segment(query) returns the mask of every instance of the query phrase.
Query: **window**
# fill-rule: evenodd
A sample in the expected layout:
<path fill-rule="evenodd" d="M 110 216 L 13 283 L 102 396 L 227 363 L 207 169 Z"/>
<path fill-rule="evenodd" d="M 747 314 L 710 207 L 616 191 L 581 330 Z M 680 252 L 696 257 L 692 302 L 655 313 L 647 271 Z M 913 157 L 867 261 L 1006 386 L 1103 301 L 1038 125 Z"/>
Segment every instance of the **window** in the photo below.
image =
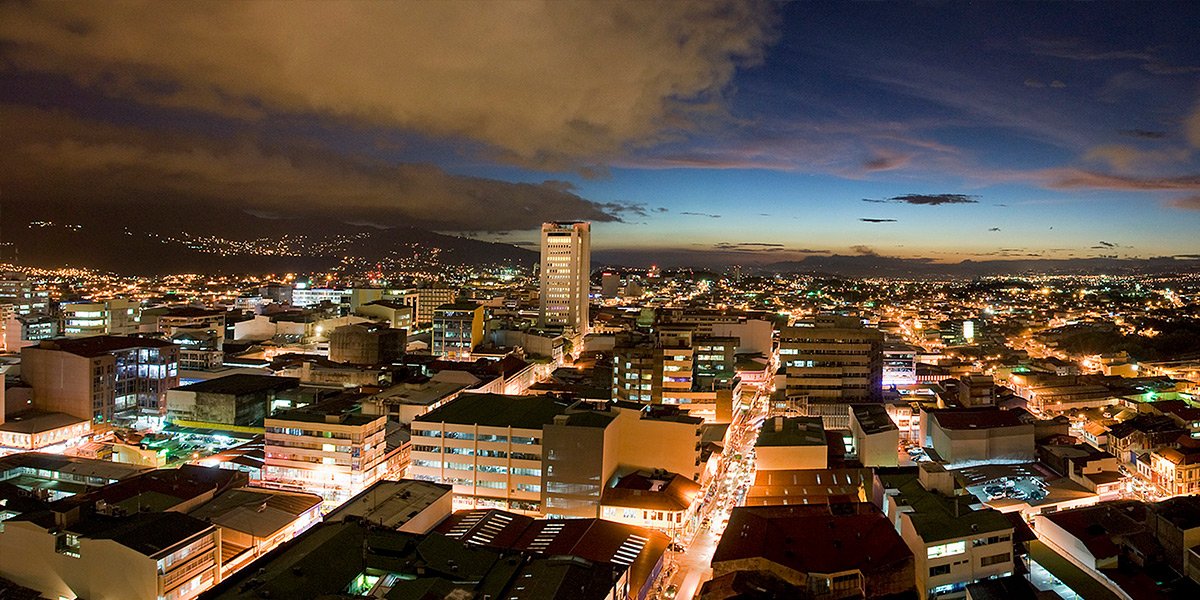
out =
<path fill-rule="evenodd" d="M 930 567 L 929 572 L 930 577 L 933 577 L 942 575 L 949 574 L 951 570 L 951 565 L 947 564 L 946 565 L 942 565 Z"/>
<path fill-rule="evenodd" d="M 64 532 L 57 535 L 55 551 L 58 553 L 77 558 L 80 558 L 80 543 L 77 535 L 69 532 Z"/>
<path fill-rule="evenodd" d="M 991 556 L 983 557 L 980 562 L 981 567 L 985 567 L 998 564 L 1006 563 L 1011 560 L 1009 553 L 1000 554 Z"/>
<path fill-rule="evenodd" d="M 965 541 L 959 541 L 946 544 L 928 547 L 927 552 L 927 558 L 931 559 L 936 558 L 964 553 L 966 549 Z"/>

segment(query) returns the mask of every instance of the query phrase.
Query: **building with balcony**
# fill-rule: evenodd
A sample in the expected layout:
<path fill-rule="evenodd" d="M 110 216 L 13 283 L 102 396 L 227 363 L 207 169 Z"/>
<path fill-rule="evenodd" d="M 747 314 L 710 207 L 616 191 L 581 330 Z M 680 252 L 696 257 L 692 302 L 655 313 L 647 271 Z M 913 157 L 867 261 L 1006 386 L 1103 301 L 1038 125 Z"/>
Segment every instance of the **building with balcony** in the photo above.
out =
<path fill-rule="evenodd" d="M 64 513 L 49 510 L 22 514 L 7 520 L 0 538 L 0 573 L 20 585 L 37 590 L 46 597 L 73 600 L 190 600 L 221 580 L 221 536 L 217 526 L 179 512 L 136 512 L 121 516 L 102 514 L 80 515 L 77 510 Z"/>
<path fill-rule="evenodd" d="M 265 460 L 262 470 L 263 485 L 312 493 L 322 496 L 328 505 L 335 506 L 367 488 L 385 475 L 387 470 L 386 415 L 362 415 L 358 409 L 359 395 L 346 393 L 302 408 L 278 411 L 265 419 Z"/>

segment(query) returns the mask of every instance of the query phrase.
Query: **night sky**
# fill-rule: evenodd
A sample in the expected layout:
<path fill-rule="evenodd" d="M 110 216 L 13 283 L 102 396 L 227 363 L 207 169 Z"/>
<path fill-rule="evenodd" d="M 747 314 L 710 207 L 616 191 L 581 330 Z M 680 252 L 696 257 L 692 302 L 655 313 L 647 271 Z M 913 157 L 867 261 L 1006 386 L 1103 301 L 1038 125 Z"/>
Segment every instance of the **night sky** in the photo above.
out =
<path fill-rule="evenodd" d="M 0 191 L 6 216 L 122 215 L 138 226 L 178 229 L 218 209 L 256 220 L 303 215 L 384 226 L 407 225 L 526 243 L 543 219 L 590 218 L 596 249 L 646 255 L 702 253 L 750 263 L 831 254 L 937 259 L 1145 257 L 1197 254 L 1200 219 L 1200 3 L 966 3 L 538 2 L 9 2 L 0 4 Z"/>

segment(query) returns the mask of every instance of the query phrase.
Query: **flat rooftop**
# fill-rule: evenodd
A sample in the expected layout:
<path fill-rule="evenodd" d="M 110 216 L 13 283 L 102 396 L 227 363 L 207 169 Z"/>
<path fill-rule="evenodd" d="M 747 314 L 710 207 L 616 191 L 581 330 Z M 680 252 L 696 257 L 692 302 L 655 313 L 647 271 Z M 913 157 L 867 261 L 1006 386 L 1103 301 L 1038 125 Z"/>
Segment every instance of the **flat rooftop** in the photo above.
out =
<path fill-rule="evenodd" d="M 343 521 L 350 517 L 354 517 L 390 529 L 397 529 L 428 508 L 440 499 L 452 493 L 452 486 L 416 480 L 382 480 L 350 499 L 324 518 L 325 522 L 331 523 Z"/>
<path fill-rule="evenodd" d="M 298 378 L 251 374 L 232 374 L 175 388 L 181 391 L 239 396 L 268 391 L 287 389 L 299 386 L 300 382 Z"/>
<path fill-rule="evenodd" d="M 756 446 L 763 447 L 804 446 L 823 446 L 827 444 L 821 417 L 775 417 L 766 420 L 763 424 L 759 434 Z"/>
<path fill-rule="evenodd" d="M 42 411 L 34 409 L 29 409 L 16 414 L 5 417 L 5 422 L 0 425 L 0 431 L 24 434 L 33 434 L 50 431 L 79 424 L 88 421 L 63 413 Z"/>
<path fill-rule="evenodd" d="M 511 427 L 525 429 L 540 429 L 545 425 L 553 422 L 555 417 L 565 413 L 570 405 L 556 398 L 548 396 L 513 396 L 494 394 L 462 394 L 452 401 L 430 412 L 416 418 L 413 422 L 434 423 L 442 422 L 463 425 L 476 425 L 494 427 Z"/>
<path fill-rule="evenodd" d="M 89 358 L 135 348 L 167 348 L 176 347 L 173 343 L 159 339 L 115 336 L 95 336 L 83 338 L 59 338 L 43 341 L 31 348 L 61 351 Z"/>
<path fill-rule="evenodd" d="M 873 434 L 898 430 L 898 428 L 887 413 L 883 405 L 877 404 L 857 404 L 851 406 L 852 416 L 859 424 L 864 433 Z"/>
<path fill-rule="evenodd" d="M 992 532 L 1012 531 L 1013 526 L 1001 512 L 985 507 L 972 495 L 950 497 L 939 493 L 926 490 L 919 480 L 918 467 L 878 469 L 877 476 L 885 490 L 894 489 L 899 493 L 891 497 L 898 507 L 910 507 L 913 511 L 907 513 L 918 533 L 926 543 L 960 538 Z"/>

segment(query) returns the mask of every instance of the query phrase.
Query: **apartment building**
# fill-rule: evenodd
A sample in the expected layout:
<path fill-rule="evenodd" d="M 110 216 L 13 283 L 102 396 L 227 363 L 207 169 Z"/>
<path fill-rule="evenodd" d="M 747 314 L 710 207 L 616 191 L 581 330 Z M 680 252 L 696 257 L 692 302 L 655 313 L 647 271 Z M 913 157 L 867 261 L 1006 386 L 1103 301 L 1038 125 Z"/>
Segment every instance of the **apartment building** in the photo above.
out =
<path fill-rule="evenodd" d="M 179 347 L 167 341 L 131 337 L 95 336 L 87 338 L 46 340 L 22 349 L 22 379 L 33 388 L 34 408 L 50 412 L 60 412 L 82 419 L 107 422 L 118 416 L 150 415 L 159 417 L 165 413 L 167 390 L 178 386 Z"/>
<path fill-rule="evenodd" d="M 61 306 L 63 325 L 62 331 L 66 337 L 77 338 L 104 335 L 119 336 L 137 333 L 140 325 L 141 304 L 135 300 L 114 299 L 102 302 L 70 303 Z"/>
<path fill-rule="evenodd" d="M 452 484 L 457 508 L 499 508 L 531 514 L 589 517 L 599 517 L 601 495 L 606 482 L 621 471 L 664 469 L 697 480 L 700 472 L 700 420 L 671 407 L 650 408 L 630 403 L 574 403 L 549 396 L 504 396 L 492 394 L 462 394 L 457 399 L 412 420 L 412 462 L 408 473 L 414 479 Z"/>
<path fill-rule="evenodd" d="M 438 306 L 433 312 L 433 328 L 431 350 L 434 355 L 453 360 L 469 360 L 475 347 L 483 341 L 484 331 L 484 308 L 477 303 L 465 301 Z"/>
<path fill-rule="evenodd" d="M 321 495 L 328 505 L 337 505 L 365 489 L 384 476 L 387 470 L 386 416 L 360 414 L 357 394 L 342 394 L 333 398 L 301 408 L 278 411 L 265 419 L 265 460 L 262 471 L 263 485 L 305 491 Z"/>
<path fill-rule="evenodd" d="M 221 538 L 218 526 L 179 512 L 134 512 L 126 515 L 98 514 L 81 517 L 78 507 L 69 512 L 39 511 L 20 515 L 4 521 L 0 542 L 0 573 L 20 585 L 37 590 L 45 597 L 70 600 L 190 600 L 220 581 L 221 565 Z"/>

